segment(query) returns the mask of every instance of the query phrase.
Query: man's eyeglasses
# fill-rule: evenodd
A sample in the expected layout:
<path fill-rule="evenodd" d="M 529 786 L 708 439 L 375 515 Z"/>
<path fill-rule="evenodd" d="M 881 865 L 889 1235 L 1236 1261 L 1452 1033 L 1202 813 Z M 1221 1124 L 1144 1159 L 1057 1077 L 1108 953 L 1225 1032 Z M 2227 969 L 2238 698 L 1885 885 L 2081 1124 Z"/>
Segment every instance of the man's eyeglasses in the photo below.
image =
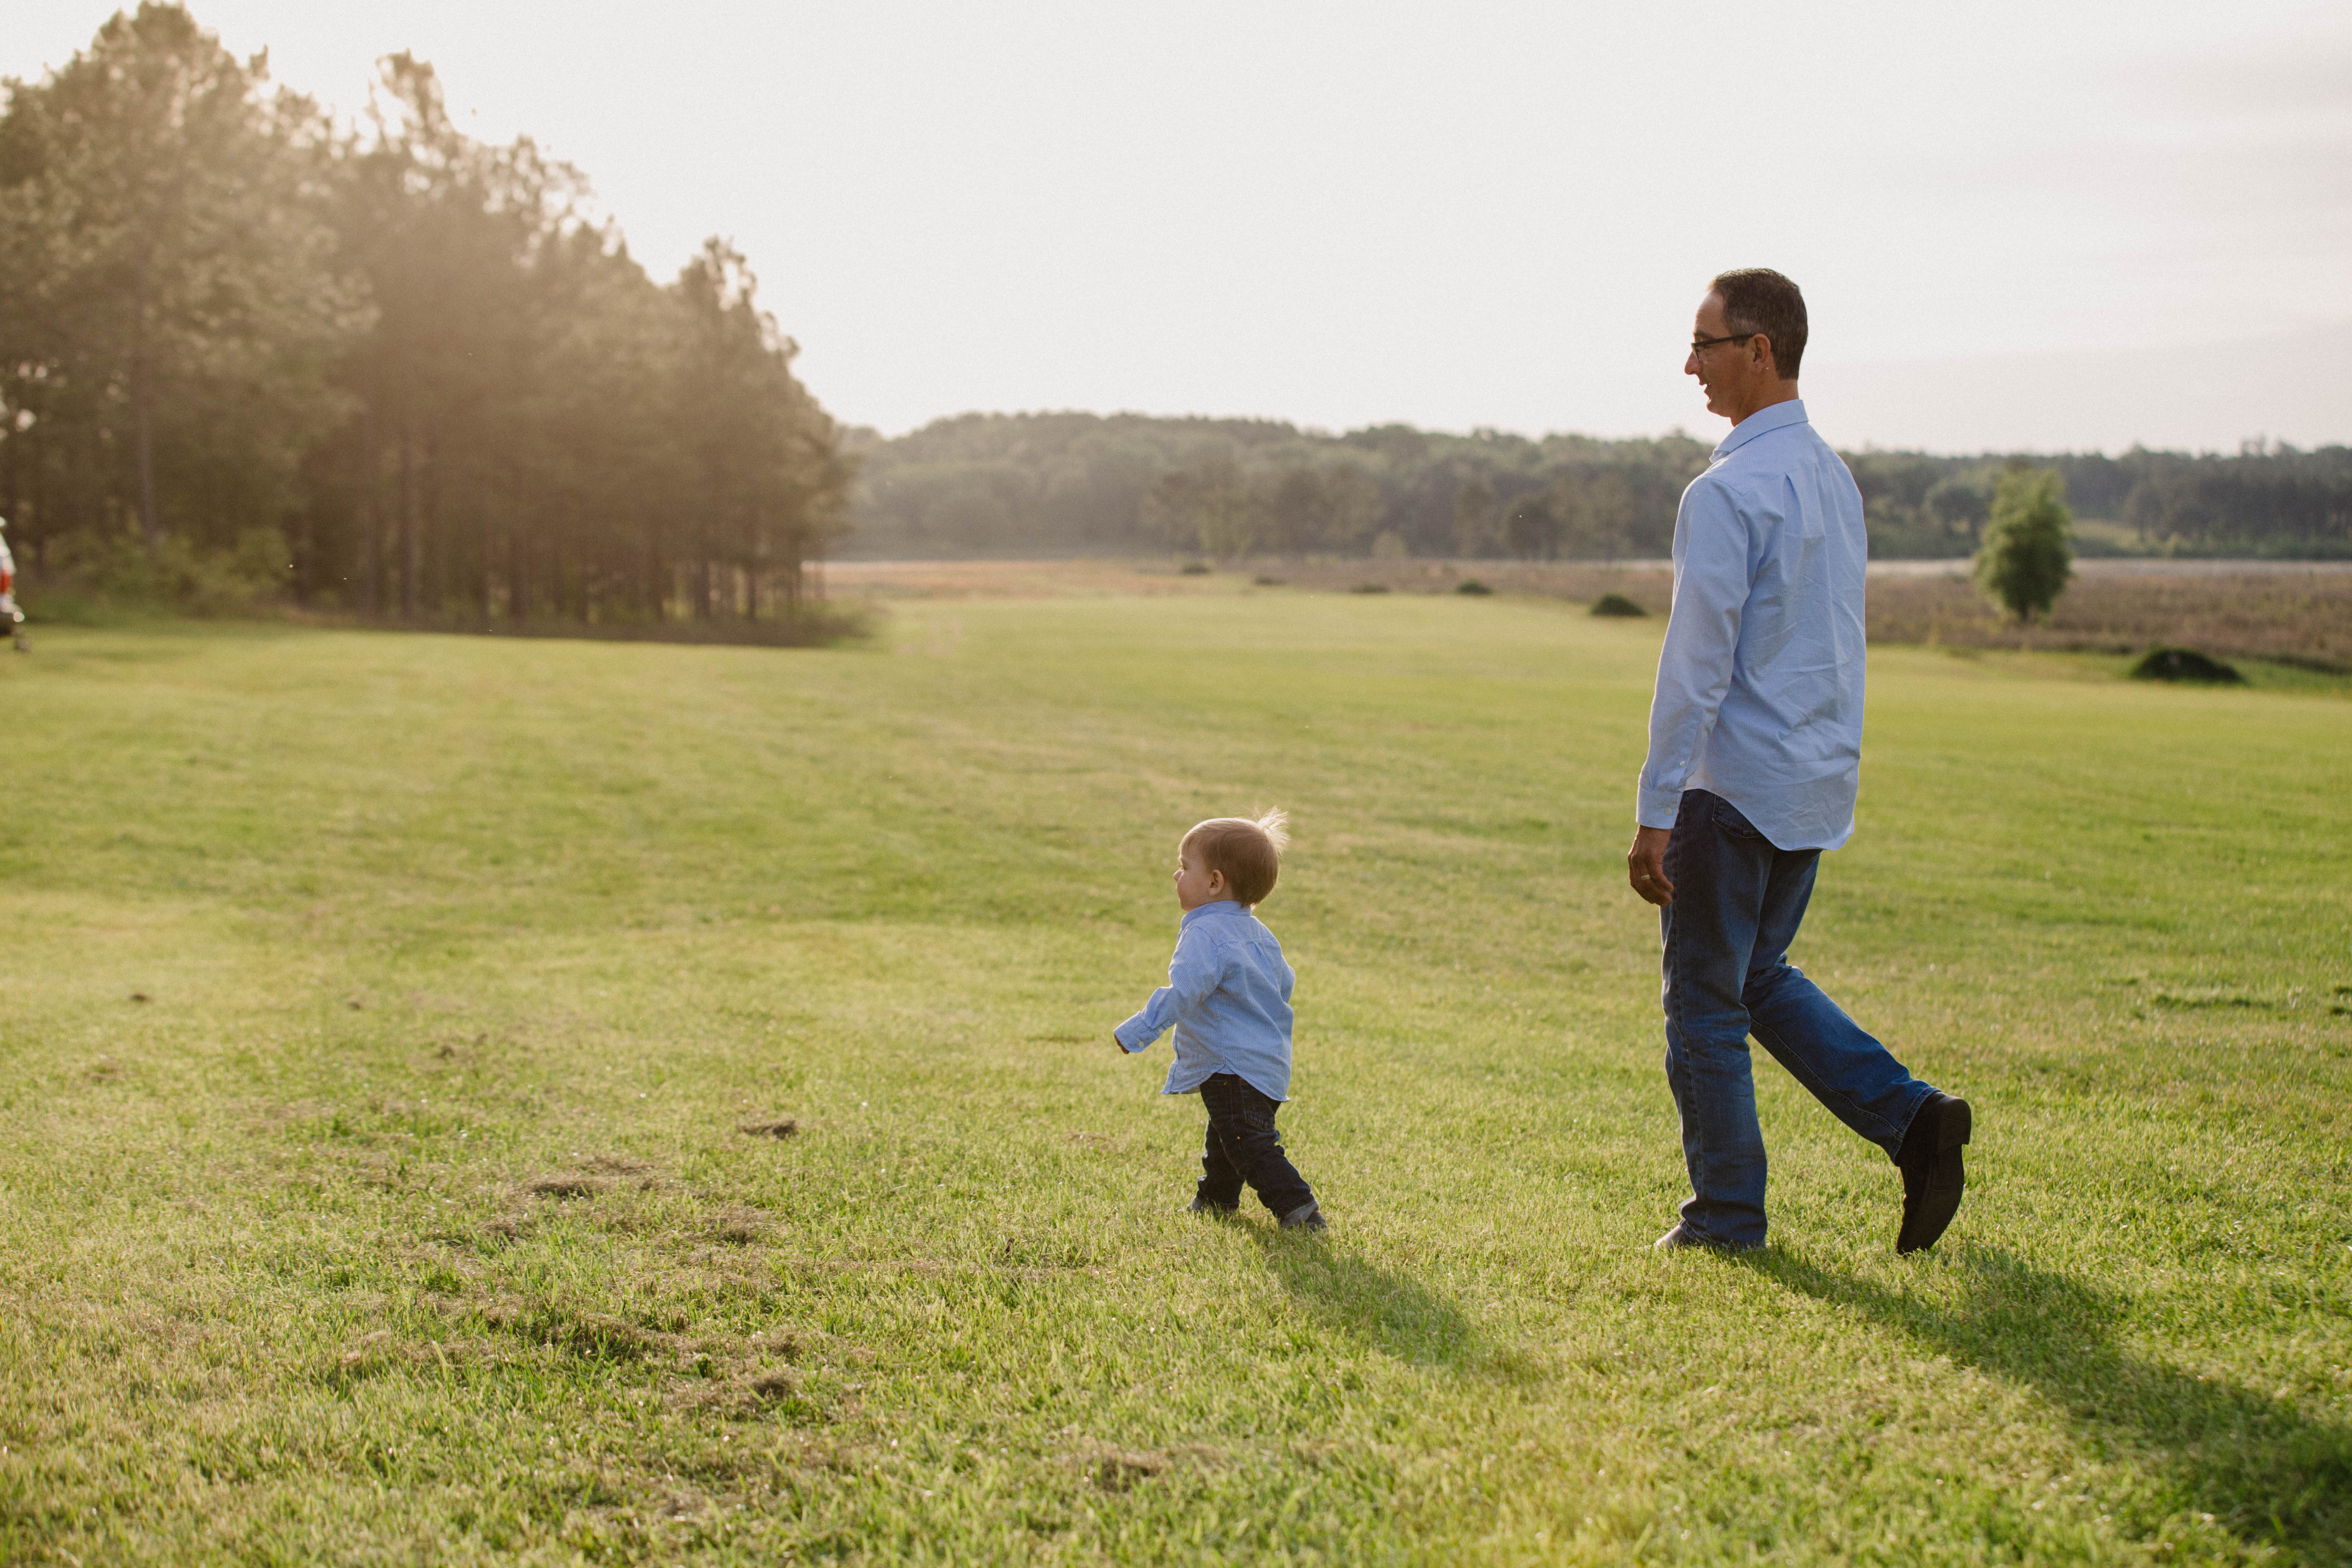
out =
<path fill-rule="evenodd" d="M 1695 355 L 1702 353 L 1705 350 L 1721 343 L 1742 341 L 1765 334 L 1755 332 L 1748 332 L 1705 339 L 1695 339 L 1690 345 L 1690 353 Z"/>

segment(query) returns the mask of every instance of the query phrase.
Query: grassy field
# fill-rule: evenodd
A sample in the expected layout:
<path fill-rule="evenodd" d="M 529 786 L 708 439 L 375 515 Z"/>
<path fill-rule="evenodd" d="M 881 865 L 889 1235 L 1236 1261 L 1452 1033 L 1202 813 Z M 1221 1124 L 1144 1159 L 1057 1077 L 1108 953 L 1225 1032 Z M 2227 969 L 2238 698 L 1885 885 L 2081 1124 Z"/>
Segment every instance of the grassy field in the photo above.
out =
<path fill-rule="evenodd" d="M 9 782 L 0 837 L 0 1562 L 326 1562 L 2347 1563 L 2352 1540 L 2352 703 L 2339 691 L 2155 689 L 2116 679 L 2122 659 L 1875 650 L 1860 837 L 1831 860 L 1797 956 L 1921 1073 L 1977 1105 L 1970 1203 L 1934 1254 L 1895 1258 L 1896 1174 L 1766 1062 L 1759 1088 L 1774 1160 L 1774 1247 L 1752 1258 L 1652 1255 L 1684 1189 L 1655 1017 L 1655 920 L 1622 885 L 1657 622 L 1597 622 L 1558 602 L 1253 591 L 1219 579 L 1185 595 L 898 604 L 873 646 L 837 652 L 645 647 L 263 628 L 60 630 L 0 668 Z M 1106 1037 L 1160 975 L 1173 935 L 1172 842 L 1198 816 L 1277 804 L 1294 812 L 1297 843 L 1266 916 L 1301 973 L 1292 1150 L 1334 1222 L 1325 1239 L 1185 1216 L 1201 1112 Z"/>

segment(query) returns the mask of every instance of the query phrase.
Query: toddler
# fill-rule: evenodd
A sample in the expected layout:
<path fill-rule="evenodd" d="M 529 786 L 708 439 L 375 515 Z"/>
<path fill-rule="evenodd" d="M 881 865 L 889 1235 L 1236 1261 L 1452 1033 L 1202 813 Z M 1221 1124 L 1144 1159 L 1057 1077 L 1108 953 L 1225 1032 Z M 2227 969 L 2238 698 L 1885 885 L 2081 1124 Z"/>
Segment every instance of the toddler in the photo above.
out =
<path fill-rule="evenodd" d="M 1235 1213 L 1245 1181 L 1285 1227 L 1322 1233 L 1327 1227 L 1313 1193 L 1286 1159 L 1275 1127 L 1276 1108 L 1288 1097 L 1293 1014 L 1289 1002 L 1296 978 L 1274 935 L 1252 912 L 1276 884 L 1281 849 L 1286 845 L 1286 814 L 1275 810 L 1257 819 L 1215 818 L 1198 824 L 1181 838 L 1174 881 L 1183 917 L 1167 985 L 1154 992 L 1144 1008 L 1113 1031 L 1123 1053 L 1142 1052 L 1172 1026 L 1174 1059 L 1163 1093 L 1200 1092 L 1209 1117 L 1202 1173 L 1191 1211 L 1222 1215 Z"/>

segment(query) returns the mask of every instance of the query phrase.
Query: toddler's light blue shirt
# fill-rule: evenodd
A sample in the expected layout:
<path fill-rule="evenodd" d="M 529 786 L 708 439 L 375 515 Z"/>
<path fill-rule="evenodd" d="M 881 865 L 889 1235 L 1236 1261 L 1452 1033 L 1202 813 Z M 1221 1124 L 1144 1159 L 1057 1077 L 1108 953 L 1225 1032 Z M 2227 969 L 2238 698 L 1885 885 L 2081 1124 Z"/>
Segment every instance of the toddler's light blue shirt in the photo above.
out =
<path fill-rule="evenodd" d="M 1276 1101 L 1287 1100 L 1294 1015 L 1289 1003 L 1296 979 L 1273 933 L 1252 912 L 1230 900 L 1199 906 L 1184 914 L 1167 985 L 1155 991 L 1144 1008 L 1114 1030 L 1118 1043 L 1131 1054 L 1146 1049 L 1172 1026 L 1174 1058 L 1163 1093 L 1189 1093 L 1215 1073 L 1232 1073 Z"/>

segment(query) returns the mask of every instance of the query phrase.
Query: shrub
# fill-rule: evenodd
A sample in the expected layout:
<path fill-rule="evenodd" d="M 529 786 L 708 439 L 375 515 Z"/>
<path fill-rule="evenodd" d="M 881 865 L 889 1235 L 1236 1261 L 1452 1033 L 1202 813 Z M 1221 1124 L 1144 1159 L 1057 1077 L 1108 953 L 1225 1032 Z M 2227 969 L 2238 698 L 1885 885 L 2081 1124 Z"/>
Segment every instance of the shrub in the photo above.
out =
<path fill-rule="evenodd" d="M 1640 604 L 1622 595 L 1613 592 L 1604 594 L 1593 603 L 1590 613 L 1595 616 L 1612 617 L 1644 617 L 1648 613 Z"/>
<path fill-rule="evenodd" d="M 1388 584 L 1376 583 L 1364 583 L 1354 585 L 1348 591 L 1352 594 L 1364 595 L 1388 594 L 1391 590 Z"/>
<path fill-rule="evenodd" d="M 1470 578 L 1462 581 L 1454 590 L 1455 594 L 1469 595 L 1489 595 L 1495 591 L 1477 579 Z"/>
<path fill-rule="evenodd" d="M 1181 574 L 1191 576 L 1209 574 L 1212 569 L 1208 563 L 1194 560 L 1184 562 L 1180 568 Z"/>
<path fill-rule="evenodd" d="M 2174 682 L 2213 684 L 2242 684 L 2244 679 L 2233 667 L 2193 649 L 2159 647 L 2152 649 L 2129 671 L 2132 679 Z"/>
<path fill-rule="evenodd" d="M 1982 542 L 1974 562 L 1974 576 L 1979 590 L 2023 624 L 2035 613 L 2046 614 L 2072 576 L 2071 513 L 2063 503 L 2063 481 L 2056 469 L 2016 469 L 2004 473 L 1999 479 Z"/>
<path fill-rule="evenodd" d="M 169 610 L 205 617 L 231 617 L 265 613 L 282 602 L 289 573 L 284 539 L 276 530 L 246 530 L 231 548 L 205 550 L 173 535 L 152 550 L 131 538 L 96 539 L 69 536 L 60 542 L 53 577 L 45 577 L 35 608 L 52 620 L 65 605 L 85 600 L 114 609 Z M 59 605 L 46 602 L 51 587 L 64 591 Z"/>

